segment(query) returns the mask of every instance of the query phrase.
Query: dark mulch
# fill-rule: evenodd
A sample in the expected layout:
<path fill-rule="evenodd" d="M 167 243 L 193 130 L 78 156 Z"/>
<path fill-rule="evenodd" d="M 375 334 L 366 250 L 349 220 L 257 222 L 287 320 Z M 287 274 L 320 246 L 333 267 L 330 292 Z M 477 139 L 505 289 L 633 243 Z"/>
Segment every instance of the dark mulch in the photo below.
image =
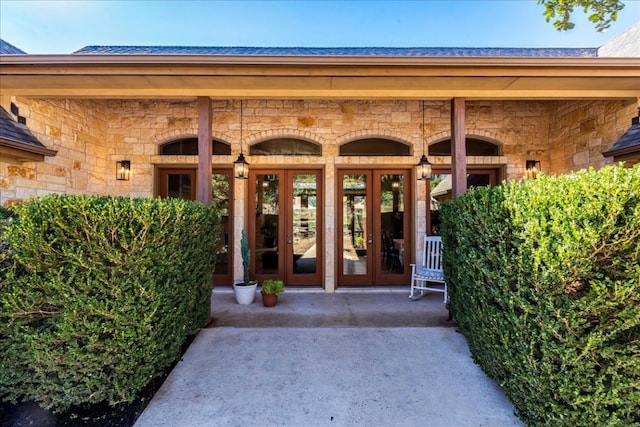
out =
<path fill-rule="evenodd" d="M 114 407 L 103 404 L 85 408 L 74 408 L 62 414 L 54 414 L 44 409 L 32 402 L 21 403 L 16 405 L 0 402 L 0 427 L 24 427 L 28 426 L 47 427 L 131 427 L 144 410 L 175 365 L 174 363 L 159 377 L 151 381 L 139 394 L 137 400 L 129 404 L 125 404 Z M 196 335 L 190 335 L 182 346 L 182 355 L 186 351 Z"/>

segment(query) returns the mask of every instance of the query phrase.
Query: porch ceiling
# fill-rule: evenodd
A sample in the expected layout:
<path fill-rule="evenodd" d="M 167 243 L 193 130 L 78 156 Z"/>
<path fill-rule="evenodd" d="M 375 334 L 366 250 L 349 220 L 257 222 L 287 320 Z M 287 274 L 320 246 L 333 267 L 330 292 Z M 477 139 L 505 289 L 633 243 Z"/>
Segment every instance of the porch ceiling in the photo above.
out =
<path fill-rule="evenodd" d="M 170 55 L 6 55 L 0 58 L 0 94 L 8 96 L 113 98 L 175 98 L 203 96 L 214 98 L 274 98 L 373 99 L 382 98 L 405 99 L 445 99 L 456 97 L 475 99 L 560 99 L 583 98 L 640 98 L 640 58 L 475 58 L 337 57 L 291 57 Z"/>

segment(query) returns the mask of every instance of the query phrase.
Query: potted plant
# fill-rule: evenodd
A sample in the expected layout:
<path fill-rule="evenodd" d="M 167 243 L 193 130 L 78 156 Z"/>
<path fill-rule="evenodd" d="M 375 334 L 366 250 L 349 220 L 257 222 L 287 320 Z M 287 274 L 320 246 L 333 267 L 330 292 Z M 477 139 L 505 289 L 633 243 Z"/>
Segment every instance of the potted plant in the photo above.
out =
<path fill-rule="evenodd" d="M 282 280 L 272 279 L 268 279 L 263 282 L 261 291 L 263 303 L 264 307 L 274 307 L 277 303 L 278 295 L 284 292 L 284 284 Z"/>
<path fill-rule="evenodd" d="M 247 305 L 253 303 L 255 297 L 257 284 L 255 281 L 251 281 L 249 277 L 249 272 L 251 257 L 251 253 L 244 228 L 241 233 L 241 254 L 243 262 L 244 278 L 243 282 L 237 283 L 233 285 L 235 298 L 238 304 Z"/>

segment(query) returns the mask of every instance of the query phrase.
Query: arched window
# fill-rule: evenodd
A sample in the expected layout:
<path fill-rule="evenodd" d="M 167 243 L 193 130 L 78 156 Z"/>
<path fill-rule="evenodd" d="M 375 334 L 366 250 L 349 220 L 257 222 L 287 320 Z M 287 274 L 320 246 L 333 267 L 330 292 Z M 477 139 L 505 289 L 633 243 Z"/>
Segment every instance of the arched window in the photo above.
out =
<path fill-rule="evenodd" d="M 340 156 L 410 156 L 410 147 L 402 143 L 393 140 L 378 138 L 367 138 L 353 141 L 341 146 L 339 152 Z"/>
<path fill-rule="evenodd" d="M 311 142 L 299 139 L 291 138 L 277 138 L 260 142 L 249 147 L 249 155 L 294 155 L 321 156 L 322 154 L 321 146 Z"/>
<path fill-rule="evenodd" d="M 490 142 L 484 140 L 473 138 L 466 138 L 465 142 L 466 150 L 466 154 L 469 156 L 496 156 L 500 155 L 499 146 Z M 428 153 L 431 156 L 451 156 L 451 139 L 447 139 L 436 143 L 429 146 Z"/>
<path fill-rule="evenodd" d="M 198 155 L 198 139 L 194 137 L 171 141 L 160 146 L 160 155 Z M 230 155 L 231 153 L 230 145 L 227 144 L 220 140 L 212 139 L 212 155 Z"/>

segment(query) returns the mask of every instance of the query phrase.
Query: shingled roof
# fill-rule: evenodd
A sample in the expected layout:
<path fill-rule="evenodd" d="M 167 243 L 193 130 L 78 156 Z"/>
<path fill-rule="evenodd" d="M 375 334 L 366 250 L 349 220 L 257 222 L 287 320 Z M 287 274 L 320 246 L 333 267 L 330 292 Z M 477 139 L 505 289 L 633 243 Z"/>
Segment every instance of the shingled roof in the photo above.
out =
<path fill-rule="evenodd" d="M 42 160 L 43 156 L 53 156 L 58 152 L 45 147 L 30 131 L 26 125 L 16 122 L 4 108 L 0 107 L 0 155 L 12 157 L 21 161 L 34 160 Z"/>
<path fill-rule="evenodd" d="M 8 55 L 21 54 L 25 54 L 27 53 L 9 43 L 4 40 L 0 39 L 0 55 Z"/>
<path fill-rule="evenodd" d="M 632 122 L 632 125 L 622 137 L 612 145 L 610 149 L 602 153 L 606 157 L 617 156 L 639 152 L 640 152 L 640 117 L 635 117 Z"/>
<path fill-rule="evenodd" d="M 353 47 L 337 48 L 325 47 L 321 48 L 299 47 L 208 47 L 186 46 L 86 46 L 72 54 L 85 55 L 97 54 L 118 55 L 201 55 L 224 56 L 362 56 L 385 57 L 577 57 L 581 58 L 592 57 L 597 57 L 598 48 L 448 48 L 400 47 L 392 48 L 386 47 Z"/>

